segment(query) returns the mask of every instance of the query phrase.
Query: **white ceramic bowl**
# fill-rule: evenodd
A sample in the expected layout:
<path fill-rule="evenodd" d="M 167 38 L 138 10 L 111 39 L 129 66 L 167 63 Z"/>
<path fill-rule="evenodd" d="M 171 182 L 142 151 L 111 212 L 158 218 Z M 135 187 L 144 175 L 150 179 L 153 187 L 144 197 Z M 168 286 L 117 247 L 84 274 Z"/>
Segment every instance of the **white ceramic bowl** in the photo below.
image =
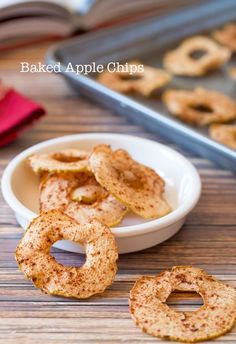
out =
<path fill-rule="evenodd" d="M 141 218 L 131 213 L 128 214 L 119 226 L 111 229 L 115 235 L 120 253 L 126 253 L 141 250 L 155 245 L 169 238 L 173 235 L 180 229 L 184 222 L 187 214 L 191 211 L 196 204 L 199 198 L 201 190 L 201 183 L 200 178 L 196 170 L 188 160 L 178 153 L 164 145 L 145 139 L 132 136 L 115 134 L 95 133 L 91 134 L 81 134 L 62 137 L 46 141 L 31 147 L 21 153 L 12 160 L 7 167 L 4 172 L 2 180 L 2 190 L 5 200 L 15 213 L 18 222 L 25 230 L 29 223 L 38 213 L 38 190 L 39 182 L 38 178 L 32 171 L 26 159 L 32 154 L 57 151 L 66 148 L 78 148 L 86 150 L 91 150 L 93 146 L 102 143 L 106 143 L 111 145 L 113 149 L 122 148 L 126 149 L 134 159 L 142 163 L 155 169 L 164 179 L 166 183 L 166 187 L 165 196 L 174 211 L 159 219 L 148 221 Z M 69 241 L 59 241 L 54 246 L 61 249 L 74 252 L 83 252 L 83 250 L 79 245 Z"/>

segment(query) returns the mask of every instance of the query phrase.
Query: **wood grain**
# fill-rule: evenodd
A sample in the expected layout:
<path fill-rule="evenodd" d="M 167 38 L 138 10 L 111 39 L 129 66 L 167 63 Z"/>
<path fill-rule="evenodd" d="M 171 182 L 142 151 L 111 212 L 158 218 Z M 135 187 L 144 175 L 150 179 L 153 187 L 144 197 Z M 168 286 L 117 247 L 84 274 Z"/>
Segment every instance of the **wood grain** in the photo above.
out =
<path fill-rule="evenodd" d="M 0 196 L 0 343 L 56 343 L 144 343 L 163 342 L 142 333 L 135 325 L 128 312 L 128 294 L 136 278 L 143 274 L 155 274 L 162 270 L 178 264 L 189 264 L 201 267 L 230 284 L 236 287 L 236 178 L 231 172 L 219 169 L 207 160 L 197 157 L 173 144 L 165 142 L 189 158 L 197 168 L 202 178 L 203 190 L 199 203 L 189 216 L 186 224 L 177 235 L 162 244 L 138 253 L 122 255 L 119 260 L 119 271 L 113 285 L 102 295 L 81 301 L 48 296 L 35 289 L 31 282 L 27 281 L 17 267 L 14 257 L 14 250 L 22 234 L 12 212 Z M 0 61 L 1 79 L 45 106 L 49 114 L 29 131 L 25 132 L 20 138 L 7 147 L 0 150 L 0 174 L 14 156 L 26 148 L 43 140 L 72 133 L 95 132 L 111 132 L 126 133 L 149 138 L 163 142 L 162 138 L 149 133 L 142 128 L 77 96 L 58 75 L 44 74 L 19 74 L 19 63 L 23 61 L 35 62 L 43 61 L 48 44 L 43 44 L 25 49 L 2 54 Z M 186 293 L 172 295 L 168 302 L 173 308 L 194 310 L 202 303 L 198 296 Z M 84 259 L 81 255 L 64 252 L 54 249 L 53 254 L 58 260 L 67 264 L 81 265 Z M 232 332 L 218 339 L 217 343 L 236 343 L 236 327 Z"/>

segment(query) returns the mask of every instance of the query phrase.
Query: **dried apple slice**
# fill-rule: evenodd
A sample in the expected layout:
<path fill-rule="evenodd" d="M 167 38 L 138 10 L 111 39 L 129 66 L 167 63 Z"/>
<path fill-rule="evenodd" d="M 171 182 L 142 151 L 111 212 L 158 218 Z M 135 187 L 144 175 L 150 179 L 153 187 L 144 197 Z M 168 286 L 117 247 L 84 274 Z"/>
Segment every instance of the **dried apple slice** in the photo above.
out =
<path fill-rule="evenodd" d="M 164 181 L 154 170 L 139 163 L 132 159 L 130 155 L 124 150 L 120 149 L 113 152 L 109 145 L 97 145 L 94 149 L 89 159 L 89 165 L 98 183 L 111 193 L 111 194 L 137 214 L 147 219 L 157 218 L 165 215 L 171 211 L 170 207 L 167 202 L 163 197 L 164 187 Z"/>
<path fill-rule="evenodd" d="M 53 152 L 53 153 L 33 155 L 29 157 L 29 161 L 32 168 L 35 173 L 40 174 L 44 172 L 83 172 L 88 170 L 88 162 L 89 152 L 81 150 L 75 149 L 67 149 L 57 152 Z"/>
<path fill-rule="evenodd" d="M 110 227 L 119 223 L 123 218 L 127 211 L 127 208 L 102 187 L 100 186 L 92 175 L 88 175 L 84 173 L 70 174 L 66 173 L 62 174 L 53 174 L 45 176 L 42 179 L 40 187 L 40 211 L 46 211 L 54 209 L 59 209 L 80 223 L 85 223 L 94 218 L 98 219 L 101 222 Z"/>
<path fill-rule="evenodd" d="M 117 269 L 116 262 L 118 258 L 118 252 L 114 237 L 109 228 L 94 219 L 87 223 L 82 225 L 66 215 L 57 210 L 53 210 L 45 213 L 41 213 L 39 217 L 35 218 L 30 224 L 23 237 L 16 249 L 16 259 L 22 272 L 25 274 L 28 279 L 31 279 L 35 286 L 47 294 L 79 298 L 87 298 L 97 293 L 101 293 L 113 282 Z M 57 241 L 62 239 L 66 240 L 70 240 L 85 247 L 86 257 L 86 261 L 81 267 L 65 266 L 57 261 L 50 253 L 51 246 Z"/>
<path fill-rule="evenodd" d="M 162 338 L 190 343 L 211 339 L 219 336 L 227 332 L 233 327 L 236 317 L 236 292 L 235 288 L 231 287 L 209 275 L 203 270 L 189 266 L 174 266 L 171 271 L 164 271 L 156 276 L 144 276 L 138 279 L 135 284 L 130 293 L 130 311 L 137 325 L 144 331 L 151 335 Z M 165 302 L 173 290 L 186 292 L 187 291 L 194 291 L 202 296 L 204 303 L 200 308 L 194 311 L 176 311 L 170 308 Z"/>

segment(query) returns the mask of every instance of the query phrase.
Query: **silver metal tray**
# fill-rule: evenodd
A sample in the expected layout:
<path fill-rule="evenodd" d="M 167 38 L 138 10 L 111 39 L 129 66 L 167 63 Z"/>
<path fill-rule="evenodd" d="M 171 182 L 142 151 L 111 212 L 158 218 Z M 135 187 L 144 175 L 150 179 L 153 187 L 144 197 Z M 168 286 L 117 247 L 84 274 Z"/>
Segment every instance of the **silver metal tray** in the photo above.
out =
<path fill-rule="evenodd" d="M 228 22 L 236 20 L 236 0 L 213 0 L 197 6 L 192 6 L 168 16 L 160 18 L 153 18 L 140 23 L 132 24 L 110 30 L 103 30 L 70 40 L 51 49 L 47 56 L 47 63 L 54 64 L 60 62 L 63 76 L 83 95 L 144 126 L 148 129 L 184 146 L 202 156 L 212 160 L 219 165 L 236 172 L 236 152 L 229 148 L 210 139 L 206 128 L 200 129 L 187 125 L 170 115 L 161 102 L 158 96 L 146 99 L 142 97 L 122 95 L 102 85 L 96 81 L 96 74 L 92 73 L 88 76 L 64 71 L 70 61 L 73 65 L 80 64 L 89 64 L 93 62 L 105 65 L 111 61 L 127 61 L 132 59 L 139 60 L 145 64 L 160 67 L 163 53 L 173 48 L 184 38 L 192 35 L 209 33 L 214 29 Z M 201 78 L 174 77 L 170 87 L 192 89 L 199 85 L 208 89 L 217 90 L 235 98 L 236 83 L 227 75 L 227 69 L 232 65 L 236 66 L 236 56 L 233 56 L 229 63 L 221 69 Z"/>

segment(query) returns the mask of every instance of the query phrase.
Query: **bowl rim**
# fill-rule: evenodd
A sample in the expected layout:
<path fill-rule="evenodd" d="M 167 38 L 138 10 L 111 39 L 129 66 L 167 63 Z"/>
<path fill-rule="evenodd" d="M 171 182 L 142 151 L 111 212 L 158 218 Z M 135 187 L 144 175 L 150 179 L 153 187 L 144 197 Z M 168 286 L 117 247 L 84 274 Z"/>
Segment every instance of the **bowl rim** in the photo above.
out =
<path fill-rule="evenodd" d="M 188 214 L 195 206 L 199 199 L 201 192 L 201 179 L 196 169 L 189 160 L 187 160 L 184 156 L 173 149 L 156 141 L 131 135 L 112 133 L 84 133 L 80 134 L 76 134 L 63 136 L 47 140 L 34 145 L 24 150 L 11 160 L 4 171 L 1 184 L 3 197 L 12 210 L 27 220 L 30 221 L 38 215 L 29 209 L 20 202 L 15 195 L 11 187 L 11 180 L 15 169 L 21 161 L 31 154 L 40 149 L 42 149 L 54 144 L 73 141 L 82 141 L 83 139 L 90 140 L 88 139 L 94 140 L 103 138 L 104 140 L 111 140 L 111 145 L 114 140 L 125 140 L 134 143 L 138 141 L 142 141 L 145 143 L 153 144 L 166 151 L 174 155 L 185 164 L 186 169 L 191 175 L 194 180 L 191 192 L 192 196 L 190 202 L 184 202 L 174 210 L 168 214 L 158 219 L 151 220 L 140 224 L 128 226 L 111 228 L 112 232 L 118 237 L 125 237 L 145 234 L 149 232 L 161 230 L 177 222 Z"/>

